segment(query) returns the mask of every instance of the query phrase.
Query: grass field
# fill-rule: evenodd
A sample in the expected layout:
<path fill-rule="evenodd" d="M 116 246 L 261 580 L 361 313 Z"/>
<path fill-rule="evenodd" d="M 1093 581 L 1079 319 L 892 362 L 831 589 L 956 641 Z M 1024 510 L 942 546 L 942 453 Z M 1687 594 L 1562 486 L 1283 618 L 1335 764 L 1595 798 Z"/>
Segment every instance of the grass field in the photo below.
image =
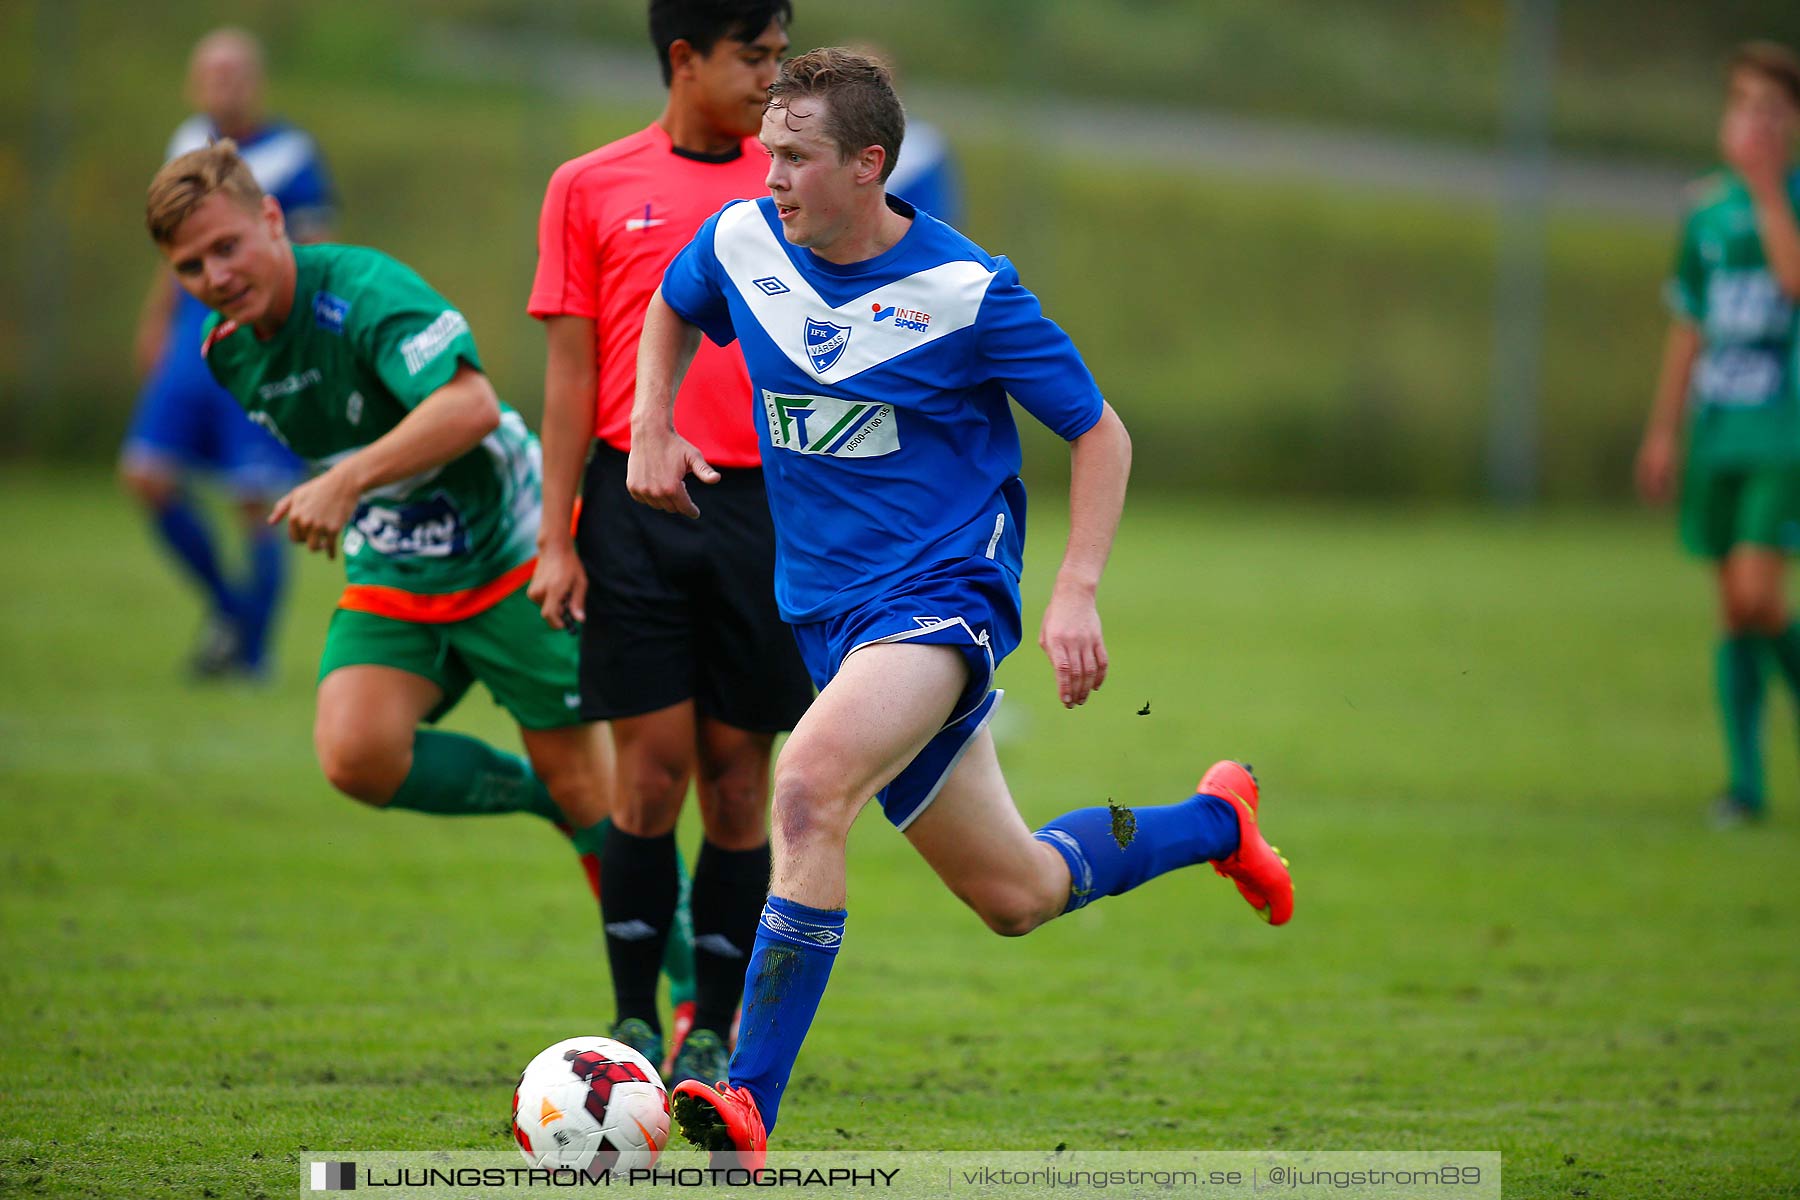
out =
<path fill-rule="evenodd" d="M 1398 509 L 1234 508 L 1163 501 L 1132 506 L 1103 598 L 1115 674 L 1094 705 L 1062 713 L 1035 649 L 1010 662 L 1003 761 L 1028 819 L 1083 804 L 1177 799 L 1213 757 L 1248 756 L 1264 778 L 1267 825 L 1295 863 L 1299 908 L 1291 927 L 1264 928 L 1212 873 L 1192 870 L 1013 942 L 994 938 L 952 900 L 877 816 L 853 838 L 850 934 L 779 1131 L 789 1148 L 1500 1149 L 1509 1196 L 1746 1197 L 1796 1194 L 1800 1004 L 1800 796 L 1786 706 L 1776 705 L 1774 821 L 1760 830 L 1716 834 L 1700 818 L 1717 773 L 1706 670 L 1707 598 L 1661 523 L 1629 514 L 1518 519 Z M 0 482 L 0 555 L 12 566 L 0 613 L 0 1194 L 141 1196 L 285 1196 L 306 1149 L 505 1149 L 513 1073 L 546 1043 L 603 1027 L 611 1014 L 597 922 L 575 866 L 554 835 L 528 817 L 459 822 L 366 811 L 327 792 L 308 746 L 311 668 L 336 580 L 327 563 L 307 562 L 286 626 L 283 676 L 266 690 L 188 690 L 172 671 L 193 628 L 190 606 L 102 475 L 9 472 Z M 1044 500 L 1033 533 L 1032 614 L 1057 551 L 1056 503 Z M 454 723 L 503 738 L 499 711 L 478 695 Z"/>

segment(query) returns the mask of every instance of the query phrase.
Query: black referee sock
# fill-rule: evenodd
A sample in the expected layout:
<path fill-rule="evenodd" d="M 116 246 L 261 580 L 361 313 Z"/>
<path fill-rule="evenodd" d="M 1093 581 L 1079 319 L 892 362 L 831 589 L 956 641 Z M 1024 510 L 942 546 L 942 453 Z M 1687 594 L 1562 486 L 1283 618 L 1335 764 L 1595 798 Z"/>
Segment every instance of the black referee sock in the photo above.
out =
<path fill-rule="evenodd" d="M 677 850 L 674 832 L 657 837 L 638 837 L 613 826 L 601 855 L 601 906 L 618 1019 L 639 1018 L 661 1033 L 656 1002 L 659 971 L 678 902 Z"/>
<path fill-rule="evenodd" d="M 770 884 L 771 856 L 769 843 L 744 851 L 726 850 L 704 840 L 695 867 L 691 898 L 696 979 L 696 1027 L 727 1036 L 735 1012 L 741 1000 L 749 958 Z"/>

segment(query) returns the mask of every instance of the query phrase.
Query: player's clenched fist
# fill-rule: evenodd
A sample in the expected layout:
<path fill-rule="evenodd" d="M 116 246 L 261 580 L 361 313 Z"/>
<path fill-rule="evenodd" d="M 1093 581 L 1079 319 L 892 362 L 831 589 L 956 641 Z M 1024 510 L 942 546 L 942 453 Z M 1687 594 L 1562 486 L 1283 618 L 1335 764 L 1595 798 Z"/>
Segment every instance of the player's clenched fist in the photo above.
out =
<path fill-rule="evenodd" d="M 671 432 L 650 439 L 635 431 L 627 468 L 627 489 L 634 500 L 659 510 L 677 513 L 693 519 L 700 515 L 688 491 L 685 480 L 689 473 L 704 483 L 716 483 L 721 476 L 691 443 Z"/>

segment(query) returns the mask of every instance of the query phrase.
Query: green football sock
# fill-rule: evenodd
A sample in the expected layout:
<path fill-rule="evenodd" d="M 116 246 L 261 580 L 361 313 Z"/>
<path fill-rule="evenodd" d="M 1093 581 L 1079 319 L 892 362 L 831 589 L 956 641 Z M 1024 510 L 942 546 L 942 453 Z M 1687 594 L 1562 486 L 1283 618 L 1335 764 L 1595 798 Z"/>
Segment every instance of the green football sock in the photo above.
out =
<path fill-rule="evenodd" d="M 1759 644 L 1762 639 L 1747 635 L 1729 635 L 1721 639 L 1716 654 L 1717 696 L 1727 751 L 1731 794 L 1745 805 L 1760 806 L 1763 796 L 1763 775 L 1760 739 L 1760 727 L 1764 694 L 1764 668 Z"/>
<path fill-rule="evenodd" d="M 695 1000 L 696 992 L 691 904 L 692 881 L 681 854 L 677 851 L 678 896 L 675 917 L 669 933 L 662 965 L 664 975 L 668 979 L 671 1005 L 676 1006 Z"/>
<path fill-rule="evenodd" d="M 440 815 L 493 815 L 525 811 L 556 822 L 561 815 L 550 795 L 523 757 L 501 751 L 482 741 L 460 734 L 434 730 L 415 732 L 412 767 L 387 807 Z"/>
<path fill-rule="evenodd" d="M 568 835 L 572 845 L 578 854 L 598 856 L 604 848 L 608 832 L 611 827 L 610 818 L 604 818 L 587 828 L 571 831 Z"/>
<path fill-rule="evenodd" d="M 1784 631 L 1765 639 L 1776 665 L 1798 703 L 1800 703 L 1800 621 L 1789 624 Z"/>
<path fill-rule="evenodd" d="M 692 921 L 690 908 L 691 880 L 683 858 L 677 850 L 676 861 L 679 886 L 675 919 L 666 942 L 661 970 L 669 982 L 671 1004 L 677 1005 L 693 1000 L 695 996 L 695 982 Z M 611 824 L 610 819 L 604 819 L 587 828 L 570 833 L 570 841 L 578 854 L 595 856 L 596 861 L 604 847 Z"/>
<path fill-rule="evenodd" d="M 529 813 L 557 823 L 564 821 L 558 807 L 524 758 L 499 750 L 478 739 L 447 731 L 421 730 L 415 733 L 412 768 L 387 807 L 440 815 L 494 815 L 517 812 Z M 662 968 L 670 983 L 671 1003 L 678 1004 L 694 999 L 693 935 L 689 901 L 692 880 L 678 854 L 679 898 L 675 922 L 668 939 Z M 603 820 L 587 828 L 569 833 L 570 841 L 579 854 L 600 854 L 611 820 Z"/>

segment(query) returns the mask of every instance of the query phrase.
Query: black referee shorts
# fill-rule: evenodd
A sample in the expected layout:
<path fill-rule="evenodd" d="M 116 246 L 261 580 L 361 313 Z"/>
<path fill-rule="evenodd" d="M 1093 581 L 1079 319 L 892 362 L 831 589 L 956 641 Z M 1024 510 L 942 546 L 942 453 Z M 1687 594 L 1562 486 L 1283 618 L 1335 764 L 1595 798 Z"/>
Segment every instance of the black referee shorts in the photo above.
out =
<path fill-rule="evenodd" d="M 604 720 L 641 715 L 692 699 L 700 715 L 749 732 L 791 731 L 811 700 L 813 689 L 789 627 L 780 619 L 773 593 L 774 533 L 760 468 L 722 469 L 718 484 L 688 483 L 703 516 L 696 520 L 633 502 L 626 489 L 627 454 L 598 442 L 586 473 L 576 541 L 589 584 L 581 645 L 580 682 L 582 718 Z"/>

